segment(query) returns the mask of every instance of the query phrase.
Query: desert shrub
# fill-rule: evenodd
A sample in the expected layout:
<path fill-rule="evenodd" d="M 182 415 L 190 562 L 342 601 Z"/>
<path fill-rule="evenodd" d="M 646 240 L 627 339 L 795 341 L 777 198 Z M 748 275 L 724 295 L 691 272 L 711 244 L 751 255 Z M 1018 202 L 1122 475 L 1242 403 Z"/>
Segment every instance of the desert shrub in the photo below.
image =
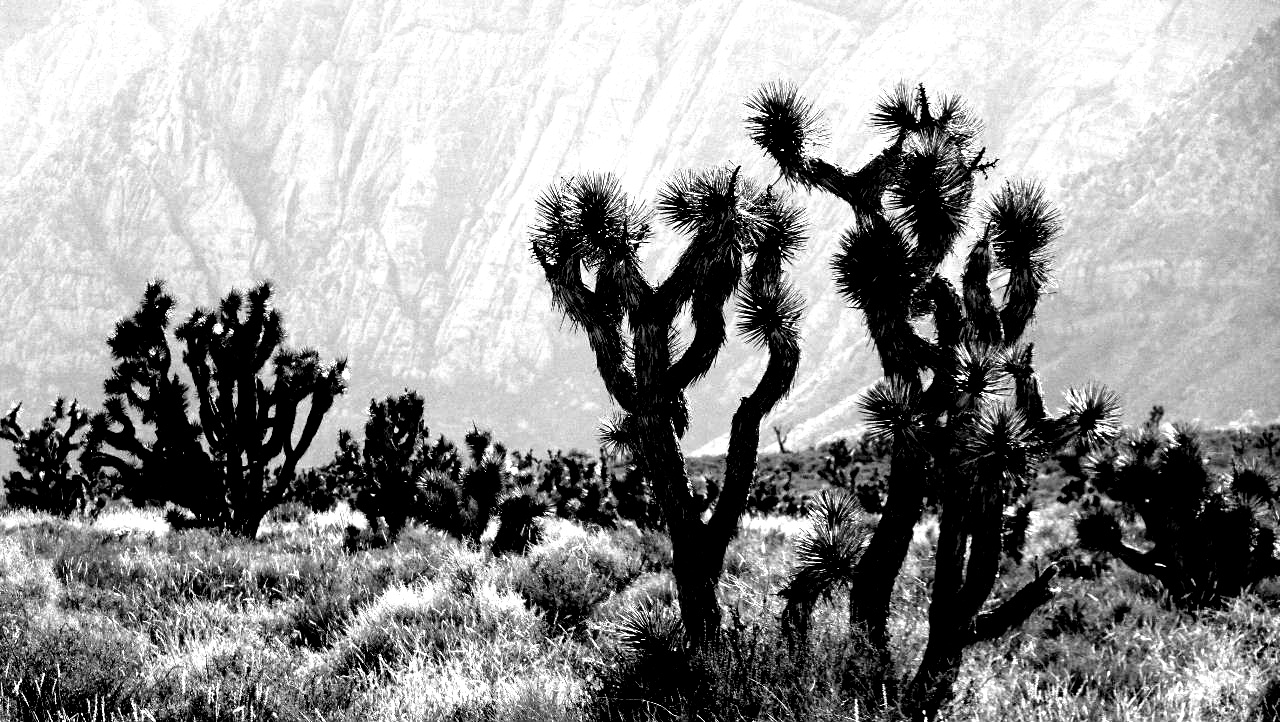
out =
<path fill-rule="evenodd" d="M 672 566 L 672 551 L 670 538 L 662 532 L 633 525 L 621 525 L 609 535 L 614 545 L 630 558 L 636 560 L 642 572 L 653 572 L 670 571 Z"/>
<path fill-rule="evenodd" d="M 106 713 L 121 713 L 134 695 L 143 669 L 143 645 L 136 636 L 113 621 L 92 615 L 70 614 L 49 610 L 31 617 L 6 636 L 5 643 L 0 646 L 0 670 L 4 671 L 5 684 L 0 688 L 0 715 L 7 719 L 40 720 L 57 718 L 69 711 L 98 709 Z"/>
<path fill-rule="evenodd" d="M 474 428 L 466 435 L 467 463 L 432 469 L 423 475 L 418 485 L 422 498 L 422 520 L 430 526 L 473 545 L 478 544 L 494 515 L 498 516 L 500 545 L 496 552 L 523 551 L 540 536 L 539 526 L 549 507 L 535 489 L 521 486 L 518 478 L 507 469 L 508 453 L 504 445 L 494 441 L 490 432 Z"/>
<path fill-rule="evenodd" d="M 195 642 L 161 656 L 146 670 L 145 687 L 137 693 L 134 708 L 145 711 L 151 719 L 240 722 L 244 720 L 303 719 L 339 703 L 346 684 L 298 670 L 303 661 L 279 642 L 247 634 L 233 634 Z"/>
<path fill-rule="evenodd" d="M 787 516 L 800 516 L 804 514 L 811 496 L 794 488 L 792 472 L 788 471 L 784 474 L 765 472 L 757 474 L 750 488 L 747 504 L 747 511 L 759 515 L 777 514 Z"/>
<path fill-rule="evenodd" d="M 603 455 L 595 460 L 581 450 L 571 450 L 566 453 L 556 450 L 543 459 L 536 458 L 531 454 L 513 454 L 519 474 L 528 478 L 545 497 L 558 517 L 573 520 L 581 524 L 612 528 L 618 519 L 607 459 Z"/>
<path fill-rule="evenodd" d="M 1271 677 L 1259 692 L 1252 713 L 1251 719 L 1257 722 L 1275 722 L 1280 721 L 1280 675 Z"/>
<path fill-rule="evenodd" d="M 1076 525 L 1082 546 L 1112 554 L 1133 569 L 1158 579 L 1178 607 L 1193 608 L 1216 604 L 1267 578 L 1280 576 L 1280 560 L 1276 556 L 1278 502 L 1271 481 L 1258 468 L 1238 466 L 1227 476 L 1213 473 L 1203 452 L 1198 431 L 1187 425 L 1165 426 L 1158 408 L 1143 426 L 1128 433 L 1120 442 L 1086 460 L 1086 471 L 1091 487 L 1114 503 L 1095 503 L 1085 508 Z M 1130 514 L 1142 518 L 1144 538 L 1153 546 L 1144 551 L 1124 542 L 1121 514 Z"/>
<path fill-rule="evenodd" d="M 575 628 L 588 618 L 597 605 L 632 582 L 641 572 L 641 561 L 619 548 L 603 533 L 566 532 L 560 536 L 535 548 L 530 552 L 527 565 L 518 572 L 513 582 L 514 589 L 536 608 L 544 612 L 549 623 L 567 629 Z"/>
<path fill-rule="evenodd" d="M 438 579 L 409 585 L 393 585 L 357 613 L 334 648 L 329 661 L 329 672 L 334 675 L 381 674 L 406 663 L 416 655 L 439 659 L 454 652 L 469 638 L 515 641 L 533 638 L 540 634 L 541 622 L 513 592 L 499 590 L 491 581 L 480 581 L 469 588 Z"/>
<path fill-rule="evenodd" d="M 296 474 L 290 483 L 284 497 L 284 504 L 296 504 L 315 513 L 330 511 L 343 501 L 351 501 L 354 493 L 352 479 L 334 471 L 330 465 L 306 469 Z"/>
<path fill-rule="evenodd" d="M 428 513 L 428 499 L 421 486 L 424 475 L 431 474 L 456 477 L 461 471 L 457 448 L 442 436 L 432 443 L 425 419 L 424 399 L 415 392 L 405 390 L 401 395 L 370 402 L 362 447 L 349 432 L 340 431 L 335 459 L 325 470 L 325 476 L 336 485 L 346 484 L 350 486 L 354 506 L 364 514 L 373 530 L 393 540 L 410 520 L 423 519 Z"/>
<path fill-rule="evenodd" d="M 610 488 L 614 496 L 618 517 L 628 520 L 643 529 L 664 529 L 665 525 L 657 498 L 651 483 L 635 463 L 627 463 L 620 473 L 610 472 Z"/>
<path fill-rule="evenodd" d="M 12 538 L 0 538 L 0 618 L 9 618 L 37 613 L 55 604 L 62 591 L 61 583 L 54 575 L 52 565 L 44 559 L 31 559 Z"/>

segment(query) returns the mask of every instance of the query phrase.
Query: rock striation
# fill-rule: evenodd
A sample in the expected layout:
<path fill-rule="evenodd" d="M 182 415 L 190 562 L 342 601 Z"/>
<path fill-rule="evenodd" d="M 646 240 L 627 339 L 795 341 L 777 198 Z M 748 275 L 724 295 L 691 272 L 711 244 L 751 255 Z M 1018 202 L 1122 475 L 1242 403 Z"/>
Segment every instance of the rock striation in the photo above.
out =
<path fill-rule="evenodd" d="M 975 7 L 907 0 L 856 7 L 833 1 L 523 0 L 413 2 L 409 0 L 42 0 L 0 15 L 0 310 L 0 398 L 40 402 L 61 393 L 96 403 L 109 365 L 104 339 L 153 276 L 167 278 L 178 297 L 206 305 L 233 287 L 273 278 L 293 343 L 350 358 L 354 381 L 334 423 L 356 427 L 369 398 L 415 387 L 427 397 L 434 429 L 457 435 L 474 420 L 517 446 L 592 445 L 596 419 L 609 409 L 584 339 L 560 319 L 527 253 L 526 231 L 537 195 L 560 175 L 610 170 L 643 199 L 681 168 L 733 163 L 767 182 L 774 172 L 742 132 L 744 98 L 766 80 L 790 79 L 823 108 L 834 131 L 830 157 L 859 163 L 877 142 L 864 120 L 879 92 L 902 79 L 964 95 L 987 122 L 986 144 L 1001 158 L 1000 174 L 1043 178 L 1073 218 L 1060 294 L 1046 304 L 1042 358 L 1049 390 L 1096 376 L 1142 403 L 1164 401 L 1175 411 L 1224 422 L 1248 406 L 1274 417 L 1276 395 L 1234 389 L 1274 389 L 1274 300 L 1275 265 L 1258 261 L 1275 243 L 1274 171 L 1268 208 L 1242 220 L 1217 200 L 1255 204 L 1274 147 L 1197 134 L 1217 122 L 1193 84 L 1248 44 L 1280 11 L 1265 1 L 1219 0 L 1110 4 L 1068 0 L 1033 4 L 996 0 Z M 813 200 L 812 238 L 798 271 L 811 302 L 800 379 L 776 420 L 797 429 L 793 443 L 809 443 L 857 424 L 851 400 L 877 373 L 857 315 L 841 306 L 825 269 L 847 214 Z M 760 359 L 737 344 L 693 397 L 692 443 L 713 446 Z M 1234 92 L 1271 92 L 1252 106 L 1273 114 L 1275 87 L 1253 88 L 1252 49 L 1232 60 L 1237 85 L 1211 97 L 1218 104 Z M 1225 160 L 1203 187 L 1196 154 L 1148 149 L 1180 140 Z M 659 268 L 672 261 L 675 245 L 656 243 L 646 261 Z M 1233 171 L 1249 162 L 1250 182 Z"/>

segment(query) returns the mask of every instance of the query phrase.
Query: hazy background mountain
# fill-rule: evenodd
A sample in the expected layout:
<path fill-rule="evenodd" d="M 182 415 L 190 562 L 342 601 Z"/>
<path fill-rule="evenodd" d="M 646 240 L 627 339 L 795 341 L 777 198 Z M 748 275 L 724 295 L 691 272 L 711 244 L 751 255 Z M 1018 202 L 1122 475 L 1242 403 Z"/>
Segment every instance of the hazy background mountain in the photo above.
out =
<path fill-rule="evenodd" d="M 825 110 L 833 133 L 827 154 L 851 166 L 866 159 L 877 141 L 864 121 L 877 95 L 900 79 L 964 95 L 988 124 L 985 142 L 1001 162 L 990 189 L 1007 175 L 1041 177 L 1067 213 L 1062 282 L 1036 331 L 1047 390 L 1098 378 L 1121 389 L 1136 415 L 1158 401 L 1176 415 L 1225 423 L 1251 408 L 1266 419 L 1280 414 L 1277 390 L 1277 104 L 1280 100 L 1276 31 L 1257 36 L 1280 12 L 1275 2 L 1022 3 L 662 2 L 420 2 L 388 0 L 230 0 L 195 4 L 173 0 L 69 0 L 0 5 L 0 399 L 26 399 L 34 407 L 60 393 L 97 403 L 110 362 L 103 342 L 115 320 L 135 307 L 147 278 L 163 276 L 187 303 L 209 304 L 232 286 L 274 278 L 292 342 L 350 358 L 355 377 L 334 422 L 355 427 L 369 399 L 413 386 L 428 397 L 434 429 L 456 435 L 473 420 L 517 445 L 591 445 L 597 418 L 609 409 L 583 337 L 562 323 L 527 252 L 526 231 L 538 193 L 558 177 L 590 170 L 614 171 L 642 198 L 678 169 L 732 163 L 767 182 L 776 175 L 742 132 L 743 100 L 764 81 L 789 78 Z M 812 239 L 796 270 L 811 299 L 799 385 L 776 416 L 800 445 L 853 426 L 855 394 L 876 377 L 876 364 L 856 314 L 840 305 L 825 268 L 847 216 L 838 206 L 811 198 Z M 712 448 L 761 361 L 735 344 L 694 397 L 690 442 Z M 657 270 L 670 262 L 678 244 L 658 242 L 648 259 Z"/>

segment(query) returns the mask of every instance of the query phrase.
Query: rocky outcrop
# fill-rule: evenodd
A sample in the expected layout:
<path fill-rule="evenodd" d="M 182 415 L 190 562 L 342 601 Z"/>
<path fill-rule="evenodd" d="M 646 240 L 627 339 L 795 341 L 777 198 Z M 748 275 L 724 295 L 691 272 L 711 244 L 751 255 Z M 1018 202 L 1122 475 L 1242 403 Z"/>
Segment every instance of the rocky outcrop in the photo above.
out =
<path fill-rule="evenodd" d="M 642 198 L 678 169 L 731 162 L 768 181 L 772 171 L 742 132 L 743 99 L 763 81 L 788 77 L 828 110 L 834 157 L 857 163 L 874 144 L 864 117 L 881 90 L 903 78 L 965 95 L 988 122 L 987 144 L 1002 158 L 1002 173 L 1039 175 L 1055 189 L 1084 187 L 1073 175 L 1113 161 L 1171 94 L 1222 62 L 1280 10 L 1268 2 L 1186 2 L 1117 6 L 1070 0 L 1034 5 L 1002 0 L 963 10 L 920 0 L 853 10 L 837 2 L 635 2 L 619 6 L 550 0 L 422 3 L 392 0 L 240 0 L 191 4 L 168 0 L 68 0 L 10 22 L 0 67 L 0 127 L 9 141 L 0 151 L 0 397 L 35 399 L 66 393 L 95 402 L 108 365 L 104 340 L 114 321 L 132 307 L 149 277 L 165 276 L 179 296 L 203 304 L 264 277 L 275 279 L 292 341 L 351 359 L 353 390 L 338 409 L 341 423 L 354 426 L 369 397 L 414 386 L 427 396 L 436 428 L 456 434 L 474 419 L 517 445 L 588 444 L 608 401 L 592 370 L 586 342 L 555 314 L 525 245 L 534 199 L 556 177 L 588 170 L 614 170 Z M 865 334 L 834 294 L 825 267 L 846 216 L 834 206 L 813 202 L 813 234 L 799 271 L 811 300 L 801 378 L 779 417 L 803 430 L 797 444 L 855 423 L 849 399 L 876 374 Z M 695 445 L 717 437 L 759 360 L 735 345 L 693 399 Z M 1045 341 L 1050 386 L 1117 372 L 1070 339 Z M 656 269 L 671 261 L 674 246 L 657 244 L 648 260 Z M 1098 283 L 1114 283 L 1123 265 L 1096 266 Z M 1240 355 L 1224 340 L 1214 354 Z M 1189 369 L 1220 356 L 1188 360 Z M 1064 276 L 1063 299 L 1075 293 Z"/>

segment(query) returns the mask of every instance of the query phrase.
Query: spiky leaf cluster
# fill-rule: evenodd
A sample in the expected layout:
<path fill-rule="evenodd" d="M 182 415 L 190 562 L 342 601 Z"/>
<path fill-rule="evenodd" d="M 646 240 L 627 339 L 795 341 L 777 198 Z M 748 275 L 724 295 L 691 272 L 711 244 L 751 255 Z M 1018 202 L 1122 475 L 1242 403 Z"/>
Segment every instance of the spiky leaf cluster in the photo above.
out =
<path fill-rule="evenodd" d="M 551 285 L 553 300 L 571 322 L 586 331 L 608 391 L 628 415 L 643 407 L 660 407 L 670 414 L 681 434 L 687 425 L 683 396 L 686 388 L 709 372 L 727 338 L 726 303 L 738 297 L 738 333 L 750 343 L 766 348 L 798 353 L 798 333 L 804 303 L 783 277 L 783 268 L 803 242 L 803 215 L 781 195 L 741 179 L 738 169 L 720 168 L 705 172 L 679 174 L 660 189 L 655 211 L 628 198 L 613 175 L 588 175 L 567 179 L 548 190 L 538 201 L 539 220 L 532 229 L 531 249 Z M 653 218 L 690 240 L 672 270 L 659 284 L 644 277 L 638 251 L 654 234 Z M 601 437 L 609 443 L 626 443 L 628 426 L 624 415 L 608 423 Z M 677 320 L 682 311 L 688 312 L 693 334 L 681 347 Z"/>
<path fill-rule="evenodd" d="M 387 539 L 394 539 L 410 519 L 416 518 L 422 511 L 418 480 L 429 471 L 455 471 L 460 464 L 455 447 L 441 436 L 433 444 L 425 420 L 425 402 L 418 393 L 407 390 L 399 395 L 370 401 L 362 445 L 347 431 L 339 431 L 338 448 L 334 461 L 325 469 L 328 474 L 346 479 L 352 489 L 354 507 L 363 513 L 373 528 Z"/>

